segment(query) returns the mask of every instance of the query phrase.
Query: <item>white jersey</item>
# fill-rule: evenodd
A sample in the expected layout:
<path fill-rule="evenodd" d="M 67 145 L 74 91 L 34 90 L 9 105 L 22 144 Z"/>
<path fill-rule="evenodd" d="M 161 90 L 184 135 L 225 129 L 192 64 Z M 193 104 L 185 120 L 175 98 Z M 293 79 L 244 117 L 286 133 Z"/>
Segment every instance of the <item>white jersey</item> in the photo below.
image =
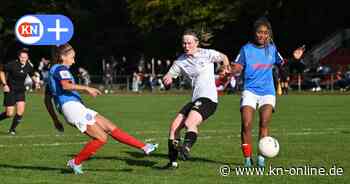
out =
<path fill-rule="evenodd" d="M 215 83 L 214 68 L 214 62 L 220 62 L 224 60 L 223 56 L 220 52 L 210 49 L 205 49 L 199 48 L 197 52 L 192 56 L 188 56 L 187 54 L 183 54 L 179 57 L 175 61 L 172 66 L 169 70 L 168 74 L 170 74 L 173 78 L 177 78 L 180 74 L 181 75 L 189 79 L 190 79 L 193 91 L 192 92 L 192 102 L 199 98 L 204 97 L 208 98 L 217 103 L 218 101 L 217 92 Z"/>

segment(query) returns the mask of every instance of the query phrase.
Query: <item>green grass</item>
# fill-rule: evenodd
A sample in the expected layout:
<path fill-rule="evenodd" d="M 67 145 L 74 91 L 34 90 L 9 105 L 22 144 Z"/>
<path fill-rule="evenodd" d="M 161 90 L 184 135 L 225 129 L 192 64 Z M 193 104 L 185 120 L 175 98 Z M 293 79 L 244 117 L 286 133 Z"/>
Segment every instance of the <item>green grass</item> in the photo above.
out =
<path fill-rule="evenodd" d="M 278 167 L 290 168 L 298 166 L 323 167 L 330 169 L 334 164 L 344 170 L 343 176 L 238 176 L 232 171 L 228 177 L 219 176 L 219 166 L 228 165 L 233 169 L 242 165 L 242 157 L 240 146 L 240 129 L 239 96 L 228 96 L 220 97 L 220 102 L 216 114 L 200 127 L 200 136 L 191 153 L 192 160 L 184 162 L 179 162 L 180 168 L 176 170 L 164 170 L 160 168 L 167 163 L 167 138 L 169 125 L 178 110 L 190 99 L 188 95 L 131 95 L 101 96 L 96 99 L 85 97 L 86 104 L 115 122 L 120 127 L 141 140 L 149 140 L 160 144 L 159 150 L 150 156 L 146 157 L 139 151 L 116 142 L 112 139 L 90 160 L 84 163 L 84 169 L 86 173 L 82 176 L 75 176 L 66 169 L 65 163 L 83 147 L 83 143 L 90 139 L 65 123 L 65 133 L 61 134 L 55 131 L 42 103 L 42 96 L 32 94 L 27 97 L 27 107 L 23 122 L 17 129 L 18 133 L 15 137 L 7 135 L 7 130 L 10 125 L 10 120 L 0 121 L 0 183 L 4 184 L 35 183 L 65 184 L 82 183 L 183 183 L 284 183 L 306 183 L 310 184 L 335 183 L 350 183 L 350 117 L 349 113 L 350 105 L 350 97 L 343 95 L 336 96 L 326 95 L 319 96 L 305 95 L 291 95 L 278 98 L 277 111 L 273 116 L 271 126 L 271 135 L 277 137 L 281 146 L 280 154 L 275 158 L 268 160 L 268 164 Z M 254 137 L 256 141 L 257 127 L 257 121 L 254 125 Z"/>

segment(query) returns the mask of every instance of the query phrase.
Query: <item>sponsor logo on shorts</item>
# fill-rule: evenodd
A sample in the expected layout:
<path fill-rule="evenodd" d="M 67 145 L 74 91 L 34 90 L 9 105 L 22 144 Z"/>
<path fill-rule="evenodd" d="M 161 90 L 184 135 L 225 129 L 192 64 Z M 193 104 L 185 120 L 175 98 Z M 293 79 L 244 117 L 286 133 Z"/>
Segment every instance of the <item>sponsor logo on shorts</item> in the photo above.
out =
<path fill-rule="evenodd" d="M 194 108 L 199 109 L 199 108 L 202 104 L 202 102 L 200 101 L 196 101 L 194 107 Z"/>

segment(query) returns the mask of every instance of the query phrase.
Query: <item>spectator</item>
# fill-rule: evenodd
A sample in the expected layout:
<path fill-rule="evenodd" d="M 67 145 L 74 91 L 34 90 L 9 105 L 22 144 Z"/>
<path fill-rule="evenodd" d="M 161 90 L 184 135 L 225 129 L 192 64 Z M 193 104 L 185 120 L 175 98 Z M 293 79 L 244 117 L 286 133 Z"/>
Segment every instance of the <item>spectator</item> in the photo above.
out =
<path fill-rule="evenodd" d="M 145 70 L 144 81 L 145 87 L 149 88 L 152 92 L 154 88 L 156 84 L 156 82 L 154 72 L 153 72 L 151 63 L 147 63 L 146 66 Z"/>
<path fill-rule="evenodd" d="M 345 75 L 342 71 L 341 67 L 338 67 L 338 68 L 335 75 L 335 80 L 336 80 L 334 84 L 335 84 L 335 87 L 339 87 L 339 90 L 342 92 L 346 91 L 347 88 L 350 83 L 350 77 L 349 73 L 347 74 L 346 72 Z"/>
<path fill-rule="evenodd" d="M 49 65 L 50 61 L 44 57 L 42 57 L 40 63 L 39 61 L 39 65 L 38 69 L 40 73 L 44 83 L 45 85 L 47 82 L 49 70 L 50 65 L 49 67 Z"/>
<path fill-rule="evenodd" d="M 169 71 L 170 67 L 171 69 L 172 64 L 170 60 L 168 60 L 170 59 L 166 60 L 165 69 L 165 71 Z M 165 73 L 165 72 L 164 71 L 164 73 Z"/>
<path fill-rule="evenodd" d="M 215 83 L 218 94 L 220 96 L 224 95 L 224 93 L 228 87 L 231 81 L 231 76 L 227 76 L 224 69 L 221 67 L 218 71 L 218 75 L 216 76 Z"/>
<path fill-rule="evenodd" d="M 90 77 L 90 76 L 87 70 L 82 67 L 80 67 L 79 66 L 78 71 L 79 84 L 83 84 L 84 85 L 89 86 L 91 82 Z"/>
<path fill-rule="evenodd" d="M 35 71 L 33 76 L 32 79 L 33 84 L 34 88 L 34 90 L 38 90 L 41 89 L 41 85 L 42 86 L 44 82 L 41 80 L 39 72 Z"/>
<path fill-rule="evenodd" d="M 290 77 L 289 76 L 289 64 L 288 60 L 284 60 L 284 64 L 279 67 L 279 79 L 281 86 L 282 91 L 282 95 L 286 95 L 288 94 L 289 84 Z"/>
<path fill-rule="evenodd" d="M 113 78 L 113 72 L 114 74 L 113 67 L 109 64 L 111 63 L 106 63 L 103 71 L 104 73 L 103 77 L 105 85 L 105 91 L 103 92 L 108 93 L 112 90 Z"/>
<path fill-rule="evenodd" d="M 144 76 L 144 71 L 142 66 L 140 64 L 137 69 L 138 70 L 133 73 L 132 89 L 133 92 L 139 92 L 140 90 L 140 88 L 143 82 L 142 83 Z"/>
<path fill-rule="evenodd" d="M 157 63 L 155 67 L 155 73 L 158 86 L 159 84 L 159 89 L 162 90 L 166 89 L 165 88 L 164 85 L 162 81 L 162 77 L 163 77 L 166 71 L 165 72 L 165 67 L 164 67 L 162 62 L 161 60 L 157 60 Z"/>
<path fill-rule="evenodd" d="M 127 59 L 124 55 L 121 60 L 121 64 L 120 62 L 119 65 L 120 75 L 128 75 L 127 68 L 128 70 Z"/>

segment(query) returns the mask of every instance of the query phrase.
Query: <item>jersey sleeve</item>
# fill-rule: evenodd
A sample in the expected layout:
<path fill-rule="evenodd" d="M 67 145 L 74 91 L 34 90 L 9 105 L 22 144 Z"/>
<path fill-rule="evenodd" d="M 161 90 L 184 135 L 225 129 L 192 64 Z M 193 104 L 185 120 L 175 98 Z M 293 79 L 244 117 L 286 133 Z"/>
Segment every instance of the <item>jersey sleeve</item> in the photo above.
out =
<path fill-rule="evenodd" d="M 283 65 L 283 62 L 284 60 L 280 53 L 278 51 L 275 45 L 273 45 L 275 59 L 275 63 L 273 64 L 278 65 Z"/>
<path fill-rule="evenodd" d="M 63 66 L 62 67 L 58 67 L 54 72 L 54 76 L 58 81 L 65 80 L 73 80 L 73 77 L 69 70 Z"/>
<path fill-rule="evenodd" d="M 172 78 L 177 78 L 181 73 L 181 69 L 179 65 L 178 65 L 176 61 L 175 61 L 171 67 L 168 72 L 168 74 L 172 76 Z"/>
<path fill-rule="evenodd" d="M 282 65 L 283 63 L 283 58 L 280 53 L 276 50 L 275 57 L 276 57 L 275 60 L 275 64 L 278 65 Z"/>
<path fill-rule="evenodd" d="M 240 52 L 239 53 L 236 57 L 234 61 L 234 63 L 242 65 L 244 68 L 246 64 L 246 59 L 245 55 L 244 48 L 241 48 Z"/>
<path fill-rule="evenodd" d="M 224 60 L 223 54 L 215 50 L 211 49 L 209 51 L 209 58 L 210 62 L 216 63 L 220 63 L 221 62 Z"/>

